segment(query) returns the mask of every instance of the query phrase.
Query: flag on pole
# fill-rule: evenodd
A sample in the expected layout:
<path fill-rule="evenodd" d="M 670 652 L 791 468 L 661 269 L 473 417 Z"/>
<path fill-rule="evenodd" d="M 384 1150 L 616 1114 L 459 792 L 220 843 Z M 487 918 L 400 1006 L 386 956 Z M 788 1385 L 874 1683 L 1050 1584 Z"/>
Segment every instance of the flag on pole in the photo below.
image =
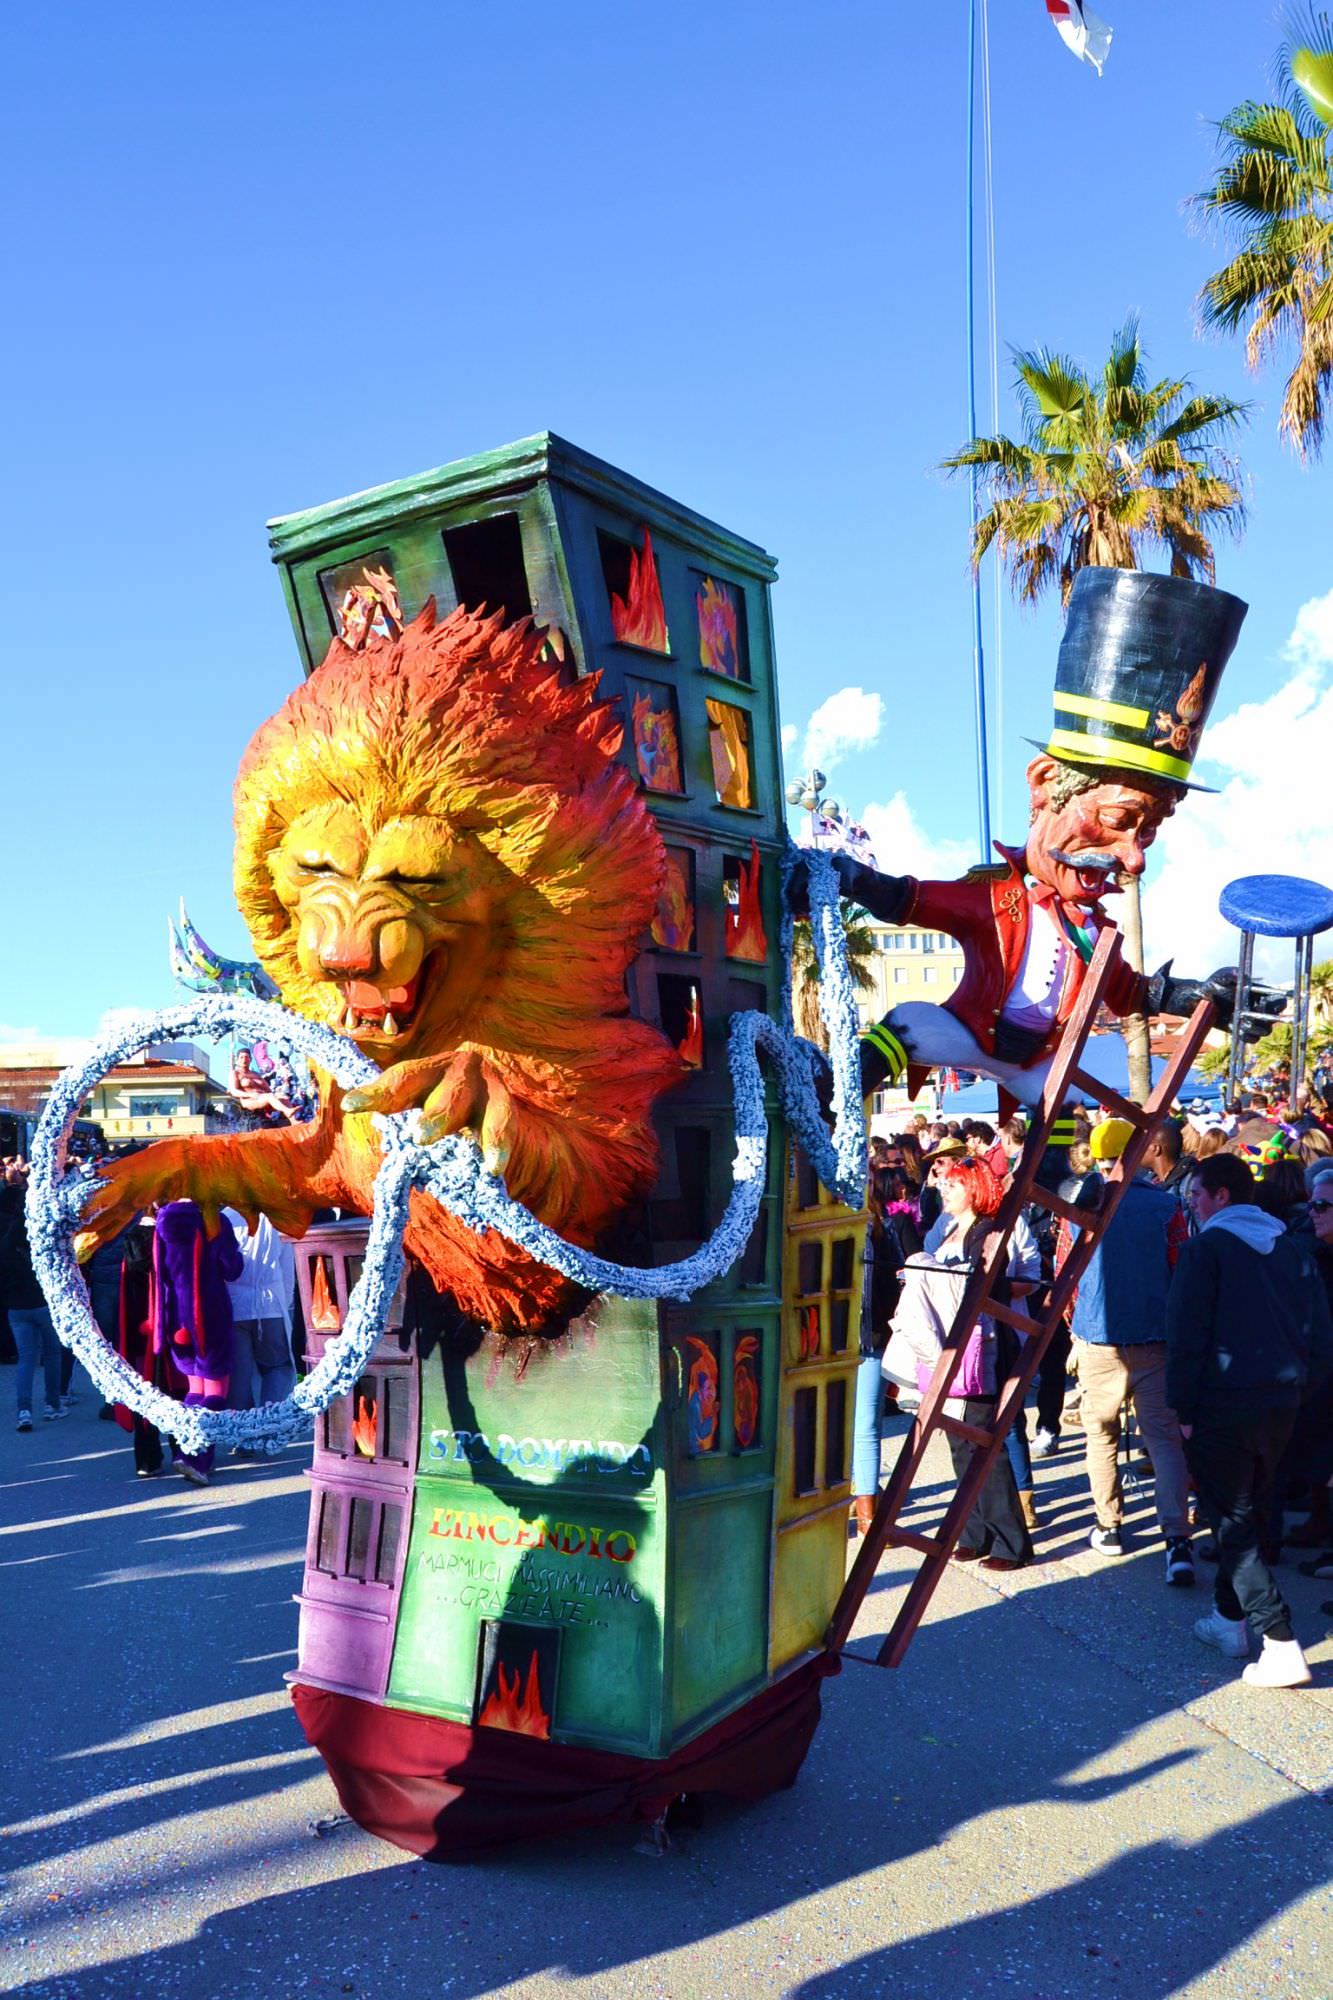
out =
<path fill-rule="evenodd" d="M 1063 42 L 1079 58 L 1091 64 L 1100 75 L 1110 48 L 1113 30 L 1079 0 L 1046 0 L 1047 11 Z"/>

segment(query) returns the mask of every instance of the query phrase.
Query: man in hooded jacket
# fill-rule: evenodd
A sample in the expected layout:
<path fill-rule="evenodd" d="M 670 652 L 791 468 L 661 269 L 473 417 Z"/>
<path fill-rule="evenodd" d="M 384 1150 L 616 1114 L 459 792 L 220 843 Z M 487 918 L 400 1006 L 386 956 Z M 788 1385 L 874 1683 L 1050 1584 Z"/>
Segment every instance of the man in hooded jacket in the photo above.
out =
<path fill-rule="evenodd" d="M 1222 1152 L 1200 1163 L 1189 1194 L 1199 1232 L 1181 1251 L 1167 1300 L 1166 1396 L 1180 1421 L 1187 1462 L 1219 1551 L 1214 1611 L 1193 1626 L 1197 1637 L 1234 1659 L 1248 1655 L 1250 1627 L 1262 1641 L 1261 1657 L 1243 1670 L 1250 1685 L 1292 1687 L 1308 1683 L 1311 1675 L 1279 1589 L 1260 1552 L 1260 1526 L 1268 1493 L 1303 1399 L 1333 1369 L 1333 1324 L 1311 1247 L 1257 1207 L 1255 1179 L 1244 1161 Z"/>

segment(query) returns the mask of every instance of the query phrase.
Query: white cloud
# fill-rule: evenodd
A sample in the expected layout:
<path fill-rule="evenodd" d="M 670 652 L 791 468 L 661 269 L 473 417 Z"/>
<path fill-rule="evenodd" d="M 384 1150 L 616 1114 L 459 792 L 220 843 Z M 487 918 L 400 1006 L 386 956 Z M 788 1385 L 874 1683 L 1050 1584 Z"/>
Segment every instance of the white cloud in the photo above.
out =
<path fill-rule="evenodd" d="M 1144 896 L 1145 954 L 1150 967 L 1172 956 L 1178 971 L 1195 975 L 1235 961 L 1239 938 L 1218 912 L 1219 893 L 1233 878 L 1255 874 L 1292 874 L 1328 883 L 1333 873 L 1333 590 L 1301 606 L 1284 652 L 1290 674 L 1265 700 L 1247 703 L 1213 723 L 1204 734 L 1198 777 L 1221 784 L 1217 795 L 1190 793 L 1158 836 L 1164 867 Z M 1266 976 L 1290 983 L 1295 947 L 1286 940 L 1256 941 L 1255 968 Z M 1315 944 L 1316 958 L 1332 955 L 1331 934 Z"/>
<path fill-rule="evenodd" d="M 901 789 L 885 804 L 869 804 L 859 818 L 866 828 L 881 871 L 892 875 L 909 874 L 920 879 L 949 880 L 961 876 L 977 859 L 975 847 L 967 841 L 954 840 L 934 841 L 922 829 Z"/>
<path fill-rule="evenodd" d="M 784 752 L 791 750 L 795 744 L 799 734 L 798 727 L 794 724 L 788 723 L 781 726 L 781 744 Z"/>
<path fill-rule="evenodd" d="M 810 718 L 801 755 L 801 770 L 819 769 L 828 774 L 850 753 L 869 749 L 878 739 L 883 723 L 883 700 L 878 693 L 869 693 L 858 687 L 846 687 L 834 693 L 818 706 Z"/>

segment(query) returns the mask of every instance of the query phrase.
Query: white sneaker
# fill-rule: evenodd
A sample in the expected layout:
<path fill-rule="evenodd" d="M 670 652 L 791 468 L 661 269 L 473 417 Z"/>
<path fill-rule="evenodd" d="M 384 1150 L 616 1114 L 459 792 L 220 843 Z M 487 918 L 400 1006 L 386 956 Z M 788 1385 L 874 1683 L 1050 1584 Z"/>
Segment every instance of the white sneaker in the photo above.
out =
<path fill-rule="evenodd" d="M 44 1421 L 50 1422 L 63 1419 L 69 1414 L 67 1410 L 57 1405 L 47 1404 L 44 1413 Z"/>
<path fill-rule="evenodd" d="M 1237 1659 L 1246 1658 L 1249 1652 L 1249 1632 L 1247 1622 L 1243 1619 L 1235 1621 L 1225 1617 L 1214 1607 L 1208 1615 L 1195 1621 L 1192 1628 L 1196 1638 L 1206 1645 L 1212 1646 L 1227 1657 Z"/>
<path fill-rule="evenodd" d="M 30 1432 L 33 1428 L 32 1412 L 26 1408 L 20 1408 L 17 1413 L 17 1431 L 22 1432 Z"/>
<path fill-rule="evenodd" d="M 1169 1539 L 1167 1544 L 1165 1563 L 1165 1580 L 1170 1587 L 1192 1587 L 1196 1580 L 1191 1544 L 1187 1537 Z"/>
<path fill-rule="evenodd" d="M 1250 1685 L 1269 1687 L 1297 1687 L 1310 1684 L 1313 1675 L 1297 1640 L 1280 1641 L 1265 1635 L 1259 1659 L 1243 1668 L 1242 1679 Z"/>
<path fill-rule="evenodd" d="M 1044 1458 L 1055 1454 L 1059 1447 L 1059 1437 L 1055 1432 L 1039 1428 L 1035 1432 L 1031 1448 L 1031 1455 L 1035 1458 Z"/>

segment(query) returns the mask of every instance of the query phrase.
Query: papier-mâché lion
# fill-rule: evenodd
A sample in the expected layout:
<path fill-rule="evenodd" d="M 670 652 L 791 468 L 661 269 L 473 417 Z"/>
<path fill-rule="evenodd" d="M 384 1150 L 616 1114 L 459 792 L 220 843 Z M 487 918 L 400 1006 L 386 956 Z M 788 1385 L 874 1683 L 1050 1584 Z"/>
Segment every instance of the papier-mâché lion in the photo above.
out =
<path fill-rule="evenodd" d="M 515 1197 L 569 1240 L 590 1245 L 621 1208 L 652 1186 L 658 1158 L 650 1107 L 682 1073 L 681 1060 L 660 1033 L 628 1016 L 624 978 L 660 897 L 665 855 L 654 823 L 617 753 L 623 725 L 589 678 L 561 687 L 533 629 L 460 609 L 438 625 L 431 605 L 396 638 L 374 638 L 359 652 L 336 640 L 321 666 L 254 735 L 235 785 L 235 891 L 259 956 L 287 1006 L 344 1034 L 383 1069 L 380 1082 L 347 1095 L 324 1077 L 317 1121 L 274 1131 L 165 1140 L 105 1169 L 107 1185 L 90 1201 L 84 1224 L 103 1241 L 147 1203 L 189 1196 L 213 1212 L 224 1203 L 297 1235 L 329 1204 L 368 1214 L 380 1148 L 370 1112 L 423 1108 L 423 1137 L 471 1130 Z M 574 1288 L 491 1231 L 479 1236 L 414 1191 L 405 1246 L 468 1317 L 503 1332 L 536 1330 L 559 1316 Z"/>

